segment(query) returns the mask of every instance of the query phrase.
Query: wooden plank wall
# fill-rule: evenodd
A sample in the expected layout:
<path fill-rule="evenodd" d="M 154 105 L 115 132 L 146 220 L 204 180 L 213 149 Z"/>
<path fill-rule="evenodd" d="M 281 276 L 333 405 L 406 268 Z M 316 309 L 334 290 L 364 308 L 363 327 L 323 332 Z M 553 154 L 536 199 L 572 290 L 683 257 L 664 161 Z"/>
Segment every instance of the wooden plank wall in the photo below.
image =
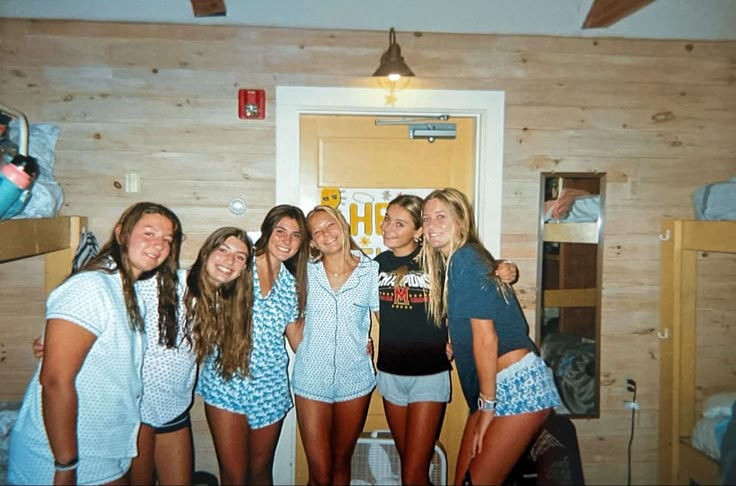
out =
<path fill-rule="evenodd" d="M 518 290 L 530 322 L 534 322 L 539 178 L 540 171 L 607 172 L 607 197 L 603 275 L 601 419 L 576 421 L 588 484 L 625 482 L 630 414 L 623 409 L 626 377 L 637 379 L 642 409 L 636 419 L 632 474 L 635 484 L 656 483 L 658 379 L 659 220 L 665 217 L 691 218 L 691 193 L 698 185 L 731 177 L 736 171 L 736 42 L 706 42 L 398 33 L 405 58 L 417 75 L 409 89 L 503 90 L 506 94 L 502 255 L 517 262 L 522 273 Z M 0 100 L 26 112 L 31 122 L 51 122 L 61 126 L 55 173 L 65 192 L 64 214 L 88 215 L 90 228 L 104 241 L 121 210 L 136 200 L 151 199 L 168 205 L 180 215 L 187 233 L 183 261 L 188 266 L 203 238 L 217 226 L 236 223 L 254 231 L 274 201 L 276 85 L 378 87 L 370 77 L 385 46 L 385 33 L 236 27 L 9 20 L 0 18 Z M 3 384 L 0 399 L 18 399 L 33 368 L 29 340 L 43 324 L 43 300 L 37 262 L 27 261 L 0 266 L 0 374 Z M 265 121 L 242 121 L 237 118 L 237 89 L 264 88 L 269 99 Z M 216 470 L 202 417 L 197 415 L 198 466 Z M 235 195 L 245 195 L 251 208 L 239 219 L 227 213 L 227 202 Z M 141 173 L 140 194 L 124 193 L 125 172 Z"/>

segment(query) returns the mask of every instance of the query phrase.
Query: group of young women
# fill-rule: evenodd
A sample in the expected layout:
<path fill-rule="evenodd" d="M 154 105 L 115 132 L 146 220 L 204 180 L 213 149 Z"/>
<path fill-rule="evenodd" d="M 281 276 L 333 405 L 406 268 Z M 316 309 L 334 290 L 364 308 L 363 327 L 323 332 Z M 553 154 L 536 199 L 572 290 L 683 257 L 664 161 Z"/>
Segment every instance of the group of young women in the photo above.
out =
<path fill-rule="evenodd" d="M 405 194 L 390 202 L 381 228 L 387 250 L 371 261 L 356 245 L 344 217 L 332 207 L 317 206 L 305 217 L 299 207 L 276 205 L 265 218 L 255 246 L 243 230 L 221 227 L 206 239 L 191 270 L 176 272 L 183 231 L 177 217 L 163 206 L 140 202 L 124 212 L 99 255 L 82 270 L 71 276 L 49 296 L 41 364 L 27 391 L 11 440 L 8 480 L 14 484 L 153 484 L 190 484 L 193 461 L 189 415 L 193 388 L 203 398 L 223 484 L 271 484 L 275 448 L 294 393 L 299 426 L 308 461 L 310 484 L 349 484 L 351 455 L 364 424 L 372 390 L 377 384 L 400 457 L 403 484 L 429 484 L 429 464 L 450 396 L 450 361 L 454 355 L 470 411 L 458 458 L 456 483 L 498 484 L 509 472 L 558 400 L 552 379 L 528 335 L 528 327 L 508 282 L 516 277 L 515 265 L 500 265 L 480 243 L 469 202 L 461 192 L 451 188 L 433 191 L 425 200 Z M 369 336 L 372 314 L 377 314 L 380 332 L 376 379 Z M 284 335 L 296 355 L 290 384 Z"/>

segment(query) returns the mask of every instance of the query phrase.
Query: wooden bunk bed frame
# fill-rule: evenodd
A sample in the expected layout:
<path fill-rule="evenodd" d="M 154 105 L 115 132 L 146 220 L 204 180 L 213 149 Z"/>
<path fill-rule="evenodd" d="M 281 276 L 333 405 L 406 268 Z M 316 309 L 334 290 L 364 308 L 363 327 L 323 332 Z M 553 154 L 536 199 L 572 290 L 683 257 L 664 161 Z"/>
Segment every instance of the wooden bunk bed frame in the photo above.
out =
<path fill-rule="evenodd" d="M 73 259 L 80 240 L 80 235 L 87 224 L 87 218 L 76 216 L 62 216 L 53 218 L 21 219 L 13 219 L 0 222 L 0 263 L 36 256 L 43 255 L 45 272 L 44 284 L 46 295 L 67 277 L 71 271 Z"/>
<path fill-rule="evenodd" d="M 659 462 L 659 484 L 720 484 L 718 463 L 691 445 L 691 436 L 696 420 L 696 391 L 695 374 L 697 346 L 696 339 L 697 252 L 736 253 L 736 222 L 720 221 L 669 220 L 662 221 L 661 247 L 660 354 Z"/>

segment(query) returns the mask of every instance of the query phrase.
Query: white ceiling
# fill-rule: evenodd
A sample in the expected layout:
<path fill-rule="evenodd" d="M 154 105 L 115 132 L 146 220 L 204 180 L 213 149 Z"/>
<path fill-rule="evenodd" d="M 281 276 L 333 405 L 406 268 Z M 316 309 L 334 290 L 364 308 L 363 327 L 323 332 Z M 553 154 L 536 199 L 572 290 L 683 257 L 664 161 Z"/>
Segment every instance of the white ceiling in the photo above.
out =
<path fill-rule="evenodd" d="M 736 0 L 658 0 L 608 28 L 581 30 L 582 25 L 593 0 L 288 0 L 226 0 L 227 17 L 194 18 L 189 0 L 0 0 L 0 17 L 144 22 L 266 26 L 302 28 L 363 30 L 388 30 L 392 25 L 398 31 L 543 35 L 587 37 L 614 37 L 705 40 L 736 40 Z"/>

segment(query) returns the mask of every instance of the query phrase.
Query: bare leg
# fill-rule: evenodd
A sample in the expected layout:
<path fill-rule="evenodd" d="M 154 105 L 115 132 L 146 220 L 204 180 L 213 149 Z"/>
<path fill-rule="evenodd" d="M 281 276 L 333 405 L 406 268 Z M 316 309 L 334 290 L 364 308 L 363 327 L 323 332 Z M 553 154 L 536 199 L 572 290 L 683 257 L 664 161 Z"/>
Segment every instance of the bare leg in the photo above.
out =
<path fill-rule="evenodd" d="M 348 401 L 334 404 L 333 426 L 331 432 L 333 449 L 332 454 L 332 478 L 333 484 L 349 484 L 351 473 L 351 461 L 357 440 L 364 426 L 371 397 L 370 393 L 364 396 Z"/>
<path fill-rule="evenodd" d="M 128 482 L 128 478 L 130 471 L 129 469 L 128 473 L 117 479 L 104 484 L 103 486 L 126 486 L 130 483 Z"/>
<path fill-rule="evenodd" d="M 248 440 L 248 484 L 259 485 L 273 485 L 273 465 L 276 447 L 279 438 L 283 423 L 283 419 L 275 423 L 259 429 L 250 429 Z"/>
<path fill-rule="evenodd" d="M 401 460 L 402 466 L 405 462 L 406 441 L 405 437 L 407 425 L 407 418 L 408 406 L 403 406 L 392 403 L 384 398 L 383 405 L 386 418 L 388 425 Z"/>
<path fill-rule="evenodd" d="M 132 459 L 131 466 L 129 472 L 130 484 L 135 486 L 140 485 L 150 485 L 155 483 L 155 461 L 154 457 L 155 443 L 155 430 L 150 425 L 141 424 L 138 435 L 137 442 L 138 455 Z"/>
<path fill-rule="evenodd" d="M 220 472 L 220 483 L 228 485 L 246 485 L 248 456 L 247 444 L 249 428 L 246 416 L 220 409 L 205 403 L 205 412 L 212 436 Z"/>
<path fill-rule="evenodd" d="M 409 485 L 430 485 L 429 468 L 433 456 L 435 443 L 439 434 L 445 410 L 445 402 L 415 402 L 408 405 L 408 419 L 405 430 L 406 444 L 406 451 L 405 456 L 402 460 L 402 483 Z"/>
<path fill-rule="evenodd" d="M 487 431 L 483 441 L 482 451 L 477 457 L 471 457 L 473 436 L 475 426 L 480 414 L 485 412 L 476 411 L 468 418 L 462 440 L 458 458 L 455 480 L 455 484 L 461 484 L 466 471 L 470 470 L 471 478 L 474 484 L 493 485 L 502 484 L 505 479 L 536 435 L 552 409 L 546 409 L 538 412 L 507 416 L 495 417 Z"/>
<path fill-rule="evenodd" d="M 299 428 L 307 459 L 309 472 L 308 485 L 328 485 L 333 483 L 331 475 L 332 469 L 331 446 L 331 430 L 333 425 L 332 410 L 333 405 L 328 403 L 308 399 L 297 395 L 295 401 Z"/>
<path fill-rule="evenodd" d="M 171 432 L 156 434 L 155 439 L 155 455 L 156 475 L 159 486 L 172 485 L 186 485 L 191 484 L 193 471 L 193 452 L 191 428 L 188 427 Z"/>

